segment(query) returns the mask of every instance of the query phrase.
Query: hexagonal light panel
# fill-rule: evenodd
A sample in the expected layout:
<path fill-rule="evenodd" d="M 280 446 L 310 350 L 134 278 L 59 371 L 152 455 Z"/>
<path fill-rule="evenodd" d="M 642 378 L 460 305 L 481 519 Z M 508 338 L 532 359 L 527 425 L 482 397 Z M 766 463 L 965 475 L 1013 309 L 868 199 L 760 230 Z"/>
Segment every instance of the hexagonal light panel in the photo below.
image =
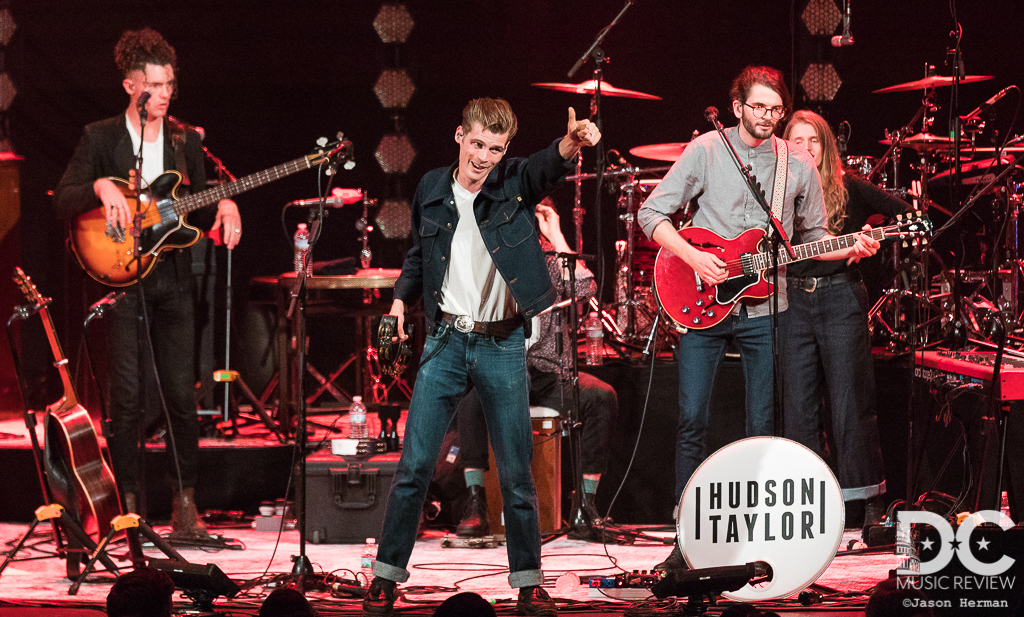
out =
<path fill-rule="evenodd" d="M 818 36 L 827 36 L 833 34 L 843 15 L 833 0 L 810 0 L 801 14 L 801 18 L 811 34 Z"/>
<path fill-rule="evenodd" d="M 386 239 L 395 239 L 408 237 L 411 231 L 411 208 L 408 200 L 400 199 L 389 199 L 383 201 L 375 219 L 379 229 Z"/>
<path fill-rule="evenodd" d="M 415 90 L 415 86 L 405 69 L 386 69 L 382 72 L 375 85 L 374 90 L 383 107 L 388 109 L 395 108 L 405 108 Z"/>
<path fill-rule="evenodd" d="M 831 101 L 843 83 L 831 62 L 824 64 L 810 63 L 800 80 L 800 84 L 810 101 Z"/>
<path fill-rule="evenodd" d="M 4 46 L 8 45 L 16 29 L 16 24 L 14 19 L 6 7 L 0 10 L 0 45 Z"/>
<path fill-rule="evenodd" d="M 415 149 L 406 135 L 384 135 L 375 152 L 375 156 L 380 166 L 385 173 L 407 173 L 416 155 Z"/>
<path fill-rule="evenodd" d="M 373 25 L 383 43 L 404 43 L 414 26 L 414 22 L 405 4 L 389 4 L 383 4 L 374 20 Z"/>
<path fill-rule="evenodd" d="M 6 111 L 12 103 L 14 98 L 17 94 L 16 87 L 7 73 L 0 73 L 0 111 Z"/>

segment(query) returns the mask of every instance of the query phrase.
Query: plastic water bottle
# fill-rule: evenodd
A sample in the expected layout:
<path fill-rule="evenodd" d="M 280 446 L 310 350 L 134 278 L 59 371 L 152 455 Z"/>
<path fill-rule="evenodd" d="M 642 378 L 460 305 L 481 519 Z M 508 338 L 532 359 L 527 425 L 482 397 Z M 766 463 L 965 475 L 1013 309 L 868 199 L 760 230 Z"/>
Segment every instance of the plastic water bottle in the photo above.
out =
<path fill-rule="evenodd" d="M 603 364 L 604 349 L 603 338 L 604 334 L 603 327 L 600 317 L 596 311 L 592 311 L 589 316 L 586 322 L 586 357 L 585 361 L 586 365 L 595 366 Z"/>
<path fill-rule="evenodd" d="M 354 396 L 349 410 L 350 432 L 349 437 L 353 439 L 369 439 L 369 431 L 367 421 L 367 407 L 363 404 L 361 396 Z"/>
<path fill-rule="evenodd" d="M 360 572 L 366 577 L 367 585 L 373 579 L 372 564 L 376 559 L 378 548 L 374 538 L 366 538 L 366 542 L 362 550 L 361 557 L 361 563 Z"/>
<path fill-rule="evenodd" d="M 295 272 L 298 273 L 302 271 L 303 265 L 305 265 L 307 276 L 312 274 L 312 261 L 308 258 L 309 252 L 309 232 L 305 223 L 299 223 L 294 236 L 294 264 Z"/>

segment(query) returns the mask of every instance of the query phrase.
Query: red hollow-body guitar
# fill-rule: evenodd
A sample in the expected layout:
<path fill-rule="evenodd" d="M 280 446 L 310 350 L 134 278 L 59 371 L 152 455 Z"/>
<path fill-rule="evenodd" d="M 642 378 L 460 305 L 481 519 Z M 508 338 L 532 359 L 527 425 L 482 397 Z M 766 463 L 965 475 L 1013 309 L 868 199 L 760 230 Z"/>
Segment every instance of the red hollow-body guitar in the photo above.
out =
<path fill-rule="evenodd" d="M 44 458 L 47 481 L 54 497 L 97 543 L 108 534 L 113 519 L 122 513 L 113 474 L 102 456 L 96 432 L 88 412 L 77 400 L 67 365 L 47 307 L 51 299 L 42 297 L 29 277 L 20 268 L 16 268 L 14 278 L 28 300 L 37 308 L 42 320 L 63 385 L 64 393 L 62 398 L 48 407 L 45 421 Z M 76 543 L 73 536 L 68 536 L 69 545 L 74 547 Z"/>
<path fill-rule="evenodd" d="M 658 304 L 675 323 L 684 328 L 703 329 L 715 326 L 728 316 L 737 302 L 743 298 L 766 298 L 772 293 L 772 287 L 767 275 L 772 262 L 765 230 L 753 228 L 732 239 L 726 239 L 707 229 L 691 227 L 679 231 L 679 235 L 699 250 L 713 253 L 726 263 L 727 279 L 719 285 L 711 285 L 701 280 L 690 266 L 677 256 L 663 248 L 659 251 L 655 265 L 653 286 Z M 924 238 L 931 230 L 931 222 L 919 212 L 899 216 L 895 225 L 873 229 L 866 233 L 876 240 Z M 779 260 L 782 265 L 831 253 L 853 246 L 856 242 L 856 233 L 794 246 L 796 257 L 792 259 L 783 249 Z"/>

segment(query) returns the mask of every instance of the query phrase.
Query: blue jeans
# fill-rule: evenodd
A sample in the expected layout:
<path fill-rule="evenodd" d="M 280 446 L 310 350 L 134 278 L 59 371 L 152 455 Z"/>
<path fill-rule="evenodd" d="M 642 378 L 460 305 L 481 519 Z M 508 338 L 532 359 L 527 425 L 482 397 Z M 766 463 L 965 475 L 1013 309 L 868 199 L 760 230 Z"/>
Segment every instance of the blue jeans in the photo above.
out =
<path fill-rule="evenodd" d="M 435 335 L 427 336 L 407 419 L 403 449 L 389 497 L 377 559 L 373 566 L 374 574 L 388 580 L 404 583 L 410 575 L 406 569 L 416 539 L 420 517 L 426 493 L 446 431 L 471 379 L 481 400 L 498 471 L 504 507 L 510 574 L 508 580 L 511 587 L 535 586 L 543 583 L 537 496 L 531 472 L 533 441 L 528 398 L 528 385 L 523 328 L 518 328 L 508 339 L 500 340 L 471 333 L 462 333 L 445 324 L 440 324 Z"/>
<path fill-rule="evenodd" d="M 748 318 L 744 306 L 738 315 L 732 315 L 716 326 L 703 330 L 691 330 L 680 338 L 679 353 L 679 417 L 676 440 L 675 485 L 675 504 L 679 501 L 690 477 L 707 456 L 706 438 L 712 391 L 717 372 L 729 344 L 735 339 L 739 347 L 745 381 L 746 405 L 746 433 L 748 437 L 771 435 L 773 430 L 773 384 L 771 326 L 771 317 Z"/>
<path fill-rule="evenodd" d="M 831 430 L 836 448 L 835 457 L 838 478 L 845 500 L 866 499 L 885 492 L 884 471 L 876 419 L 875 386 L 867 322 L 868 306 L 867 292 L 863 283 L 834 278 L 831 285 L 819 285 L 813 293 L 789 286 L 789 310 L 784 313 L 779 327 L 782 333 L 784 394 L 784 436 L 808 447 L 820 456 L 824 455 L 821 439 L 821 427 L 824 416 L 823 394 L 827 394 L 831 409 Z"/>

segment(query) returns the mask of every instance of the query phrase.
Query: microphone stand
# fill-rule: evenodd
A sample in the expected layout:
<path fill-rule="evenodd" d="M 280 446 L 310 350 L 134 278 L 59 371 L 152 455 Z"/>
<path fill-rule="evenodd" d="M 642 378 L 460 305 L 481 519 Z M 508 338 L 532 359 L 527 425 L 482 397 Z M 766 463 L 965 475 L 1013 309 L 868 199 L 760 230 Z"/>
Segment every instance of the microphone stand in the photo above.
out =
<path fill-rule="evenodd" d="M 756 201 L 766 213 L 770 227 L 774 232 L 771 237 L 772 246 L 771 261 L 773 292 L 772 328 L 773 384 L 779 384 L 779 333 L 778 329 L 779 311 L 779 273 L 778 269 L 781 264 L 780 247 L 784 246 L 789 259 L 796 259 L 796 254 L 779 220 L 775 217 L 756 178 L 750 174 L 751 167 L 743 164 L 738 154 L 724 132 L 724 128 L 717 118 L 717 110 L 711 108 L 705 111 L 705 116 L 713 125 L 729 151 L 736 166 Z M 775 388 L 773 399 L 774 413 L 774 433 L 780 437 L 784 432 L 784 422 L 779 389 Z"/>
<path fill-rule="evenodd" d="M 600 46 L 607 35 L 636 0 L 626 0 L 625 5 L 608 25 L 603 28 L 589 47 L 568 72 L 568 77 L 572 78 L 589 58 L 593 58 L 595 89 L 590 105 L 591 120 L 603 133 L 603 123 L 601 119 L 601 86 L 603 79 L 603 64 L 608 59 Z M 596 175 L 595 202 L 595 226 L 596 242 L 599 247 L 602 237 L 602 215 L 601 204 L 605 165 L 604 139 L 595 146 Z M 577 250 L 582 251 L 582 221 L 583 211 L 577 198 L 574 210 L 574 220 L 576 224 L 576 236 Z M 600 306 L 603 289 L 604 273 L 604 260 L 603 253 L 597 261 L 597 273 L 598 289 L 596 297 Z M 577 177 L 582 175 L 582 163 L 579 163 L 577 171 Z M 576 192 L 580 192 L 578 183 Z"/>
<path fill-rule="evenodd" d="M 295 578 L 297 591 L 305 593 L 306 579 L 313 574 L 313 567 L 306 554 L 306 505 L 307 407 L 303 378 L 306 372 L 306 340 L 305 323 L 307 263 L 305 262 L 296 274 L 296 285 L 291 295 L 291 299 L 287 314 L 287 318 L 297 320 L 297 349 L 298 379 L 296 385 L 296 430 L 295 435 L 298 461 L 295 485 L 296 528 L 299 535 L 299 554 L 290 557 L 294 564 L 290 575 Z M 309 247 L 305 255 L 305 260 L 310 260 L 321 230 L 322 221 L 325 215 L 326 196 L 330 194 L 330 190 L 336 170 L 335 152 L 326 160 L 328 180 L 318 208 L 311 209 L 308 216 L 310 224 L 310 238 Z"/>
<path fill-rule="evenodd" d="M 131 233 L 134 243 L 134 259 L 136 266 L 135 287 L 137 292 L 136 315 L 137 349 L 137 405 L 139 410 L 145 409 L 146 401 L 146 380 L 143 357 L 145 346 L 144 341 L 149 340 L 149 334 L 146 330 L 145 296 L 142 284 L 142 249 L 141 240 L 143 217 L 141 209 L 143 157 L 145 140 L 145 131 L 148 115 L 144 101 L 137 109 L 140 122 L 140 143 L 134 172 L 133 189 L 136 201 Z M 146 466 L 145 462 L 146 444 L 144 414 L 140 412 L 136 427 L 135 439 L 138 446 L 138 472 L 137 503 L 140 514 L 144 519 L 147 515 L 146 482 Z M 172 433 L 168 425 L 168 436 Z M 124 494 L 123 487 L 119 487 Z"/>

